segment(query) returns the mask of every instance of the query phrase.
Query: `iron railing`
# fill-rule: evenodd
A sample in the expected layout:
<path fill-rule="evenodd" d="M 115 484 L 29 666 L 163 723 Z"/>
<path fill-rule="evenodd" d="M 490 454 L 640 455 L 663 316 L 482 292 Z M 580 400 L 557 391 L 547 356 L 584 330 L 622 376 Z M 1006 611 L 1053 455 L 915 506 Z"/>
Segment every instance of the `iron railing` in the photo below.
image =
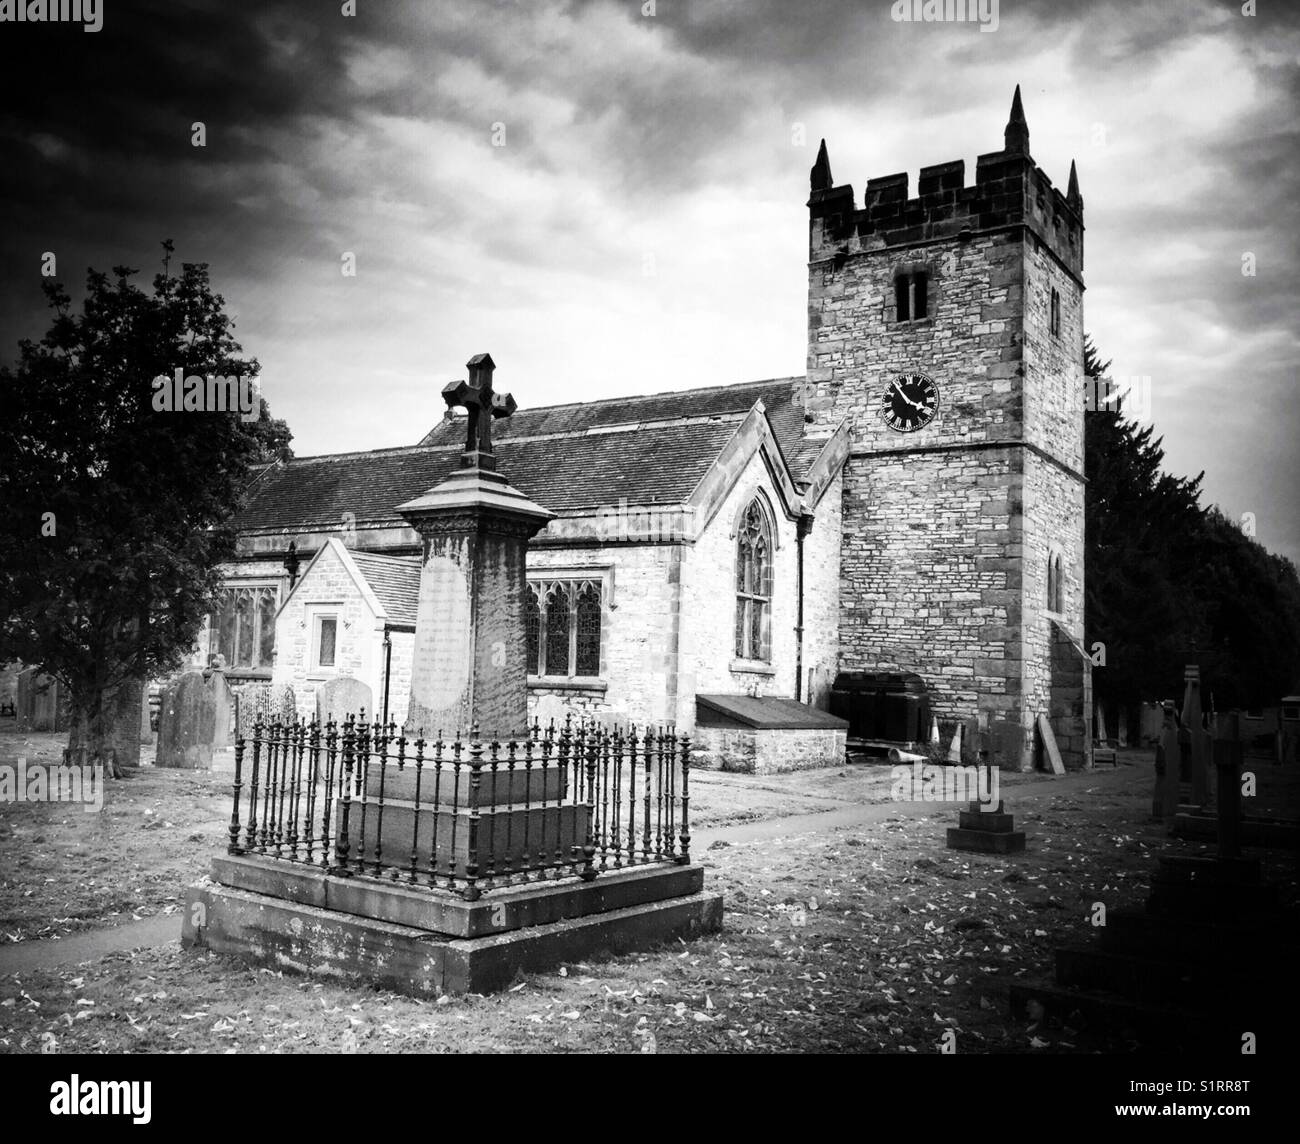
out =
<path fill-rule="evenodd" d="M 475 725 L 467 739 L 408 737 L 393 723 L 366 722 L 364 711 L 341 722 L 259 717 L 250 738 L 237 738 L 228 852 L 313 866 L 334 875 L 371 877 L 460 894 L 470 901 L 497 887 L 574 877 L 589 881 L 607 870 L 657 863 L 689 864 L 689 737 L 667 728 L 608 727 L 583 719 L 543 728 L 536 721 L 525 740 L 484 740 Z"/>

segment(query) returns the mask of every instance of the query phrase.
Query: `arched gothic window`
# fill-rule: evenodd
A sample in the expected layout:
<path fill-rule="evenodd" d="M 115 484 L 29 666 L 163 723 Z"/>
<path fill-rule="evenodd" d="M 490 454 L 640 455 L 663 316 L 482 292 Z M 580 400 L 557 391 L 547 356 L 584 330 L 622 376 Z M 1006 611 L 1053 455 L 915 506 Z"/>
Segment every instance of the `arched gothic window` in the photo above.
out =
<path fill-rule="evenodd" d="M 545 674 L 563 676 L 570 675 L 570 630 L 571 626 L 570 603 L 571 598 L 565 584 L 553 584 L 547 594 L 545 655 L 546 659 Z"/>
<path fill-rule="evenodd" d="M 1063 588 L 1063 562 L 1062 555 L 1058 552 L 1052 551 L 1048 556 L 1047 601 L 1048 610 L 1059 614 L 1063 612 L 1064 593 Z"/>
<path fill-rule="evenodd" d="M 541 615 L 540 603 L 536 586 L 529 584 L 527 588 L 525 600 L 526 651 L 527 673 L 534 675 L 539 674 Z"/>
<path fill-rule="evenodd" d="M 744 511 L 737 530 L 735 650 L 738 659 L 770 661 L 770 628 L 772 585 L 772 538 L 767 516 L 756 498 Z"/>
<path fill-rule="evenodd" d="M 273 664 L 275 637 L 275 617 L 278 604 L 278 590 L 272 585 L 230 587 L 220 594 L 209 624 L 209 654 L 222 654 L 227 669 L 246 669 L 256 672 L 269 672 Z"/>
<path fill-rule="evenodd" d="M 602 578 L 590 579 L 536 580 L 528 584 L 525 604 L 527 669 L 529 674 L 542 677 L 581 678 L 599 677 L 601 670 L 602 629 L 604 601 Z"/>
<path fill-rule="evenodd" d="M 585 583 L 578 592 L 575 610 L 575 674 L 579 676 L 598 676 L 600 669 L 601 605 L 599 588 L 590 583 Z"/>

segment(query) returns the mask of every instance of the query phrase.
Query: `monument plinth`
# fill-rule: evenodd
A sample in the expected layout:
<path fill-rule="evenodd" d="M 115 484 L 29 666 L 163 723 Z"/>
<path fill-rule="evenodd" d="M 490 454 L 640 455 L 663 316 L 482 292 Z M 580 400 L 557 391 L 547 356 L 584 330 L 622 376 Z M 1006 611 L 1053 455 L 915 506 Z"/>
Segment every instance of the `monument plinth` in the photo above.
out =
<path fill-rule="evenodd" d="M 442 392 L 447 404 L 468 410 L 467 442 L 460 469 L 436 487 L 397 509 L 421 535 L 423 546 L 407 731 L 451 734 L 478 726 L 484 735 L 503 738 L 527 735 L 527 674 L 525 642 L 518 637 L 525 630 L 526 554 L 528 541 L 555 515 L 528 498 L 498 474 L 490 433 L 491 419 L 510 415 L 516 407 L 511 395 L 493 393 L 491 355 L 481 354 L 469 360 L 470 381 L 450 383 Z"/>
<path fill-rule="evenodd" d="M 514 412 L 513 398 L 492 391 L 493 360 L 484 353 L 469 361 L 470 379 L 443 388 L 446 403 L 468 409 L 467 441 L 458 472 L 398 509 L 424 540 L 406 733 L 325 707 L 326 723 L 257 719 L 251 741 L 237 741 L 228 855 L 213 862 L 210 878 L 190 887 L 181 941 L 265 964 L 418 994 L 480 992 L 507 987 L 518 973 L 716 931 L 721 927 L 722 896 L 703 890 L 703 869 L 691 865 L 689 811 L 690 739 L 666 728 L 610 729 L 581 720 L 529 734 L 527 719 L 526 553 L 529 539 L 553 517 L 498 474 L 490 434 L 491 420 Z"/>

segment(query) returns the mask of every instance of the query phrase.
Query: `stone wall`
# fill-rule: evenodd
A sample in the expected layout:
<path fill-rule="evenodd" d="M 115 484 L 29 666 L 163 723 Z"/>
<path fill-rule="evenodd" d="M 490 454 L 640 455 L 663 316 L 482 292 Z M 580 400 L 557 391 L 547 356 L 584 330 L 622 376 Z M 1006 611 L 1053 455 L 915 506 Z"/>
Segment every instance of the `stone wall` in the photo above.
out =
<path fill-rule="evenodd" d="M 605 578 L 607 590 L 604 600 L 600 686 L 566 684 L 534 680 L 529 683 L 529 718 L 565 705 L 576 711 L 601 712 L 638 722 L 670 722 L 675 716 L 670 693 L 676 666 L 673 642 L 676 616 L 674 568 L 681 560 L 681 543 L 576 545 L 528 549 L 527 571 L 577 578 L 588 576 Z"/>
<path fill-rule="evenodd" d="M 830 729 L 769 729 L 701 727 L 696 730 L 692 746 L 692 764 L 700 767 L 752 774 L 770 774 L 837 765 L 845 761 L 846 731 Z"/>
<path fill-rule="evenodd" d="M 747 461 L 729 492 L 687 553 L 683 575 L 681 660 L 683 677 L 687 682 L 679 708 L 678 726 L 683 729 L 694 726 L 694 694 L 709 693 L 791 696 L 795 695 L 797 554 L 796 522 L 783 512 L 781 500 L 772 485 L 763 456 L 756 451 Z M 761 495 L 773 533 L 774 547 L 769 662 L 739 661 L 735 656 L 737 521 L 756 495 Z"/>
<path fill-rule="evenodd" d="M 1019 564 L 1022 524 L 1018 491 L 1020 459 L 1016 449 L 991 451 L 850 458 L 844 486 L 844 551 L 841 578 L 841 665 L 844 670 L 914 671 L 922 676 L 930 692 L 932 713 L 941 720 L 963 721 L 977 709 L 1000 719 L 1019 706 L 1021 581 Z"/>
<path fill-rule="evenodd" d="M 410 685 L 414 646 L 414 632 L 394 630 L 390 632 L 391 650 L 391 659 L 389 667 L 389 721 L 397 723 L 399 727 L 405 724 L 410 694 Z M 379 673 L 379 685 L 375 692 L 377 704 L 382 712 L 383 694 L 383 665 L 381 661 Z"/>
<path fill-rule="evenodd" d="M 1067 767 L 1082 766 L 1085 758 L 1061 740 L 1078 740 L 1080 731 L 1069 721 L 1076 716 L 1082 721 L 1084 709 L 1068 714 L 1061 710 L 1062 696 L 1053 701 L 1052 686 L 1059 686 L 1062 661 L 1054 650 L 1054 620 L 1078 646 L 1077 658 L 1082 658 L 1084 635 L 1084 538 L 1081 524 L 1084 512 L 1084 486 L 1081 481 L 1033 453 L 1027 454 L 1025 485 L 1024 601 L 1023 706 L 1028 741 L 1032 743 L 1032 722 L 1041 711 L 1049 713 Z M 1061 612 L 1051 611 L 1048 598 L 1048 561 L 1055 552 L 1061 554 L 1063 574 Z M 1081 689 L 1077 701 L 1082 703 L 1083 669 L 1070 669 L 1068 689 Z"/>
<path fill-rule="evenodd" d="M 376 618 L 351 574 L 334 552 L 327 549 L 299 581 L 293 599 L 282 606 L 276 621 L 276 650 L 272 681 L 275 687 L 292 686 L 299 715 L 312 719 L 316 710 L 316 688 L 330 678 L 348 674 L 368 684 L 375 696 L 382 696 L 382 624 Z M 310 663 L 314 618 L 317 613 L 337 615 L 335 667 L 315 670 Z"/>
<path fill-rule="evenodd" d="M 1050 640 L 1051 676 L 1046 708 L 1063 764 L 1069 769 L 1080 769 L 1092 763 L 1092 710 L 1091 662 L 1083 655 L 1083 649 L 1058 623 L 1052 622 Z"/>
<path fill-rule="evenodd" d="M 803 665 L 804 686 L 800 696 L 804 701 L 824 710 L 828 708 L 830 689 L 839 670 L 840 644 L 839 634 L 840 616 L 841 552 L 843 477 L 841 471 L 828 485 L 821 500 L 814 506 L 815 517 L 812 529 L 804 542 L 804 640 Z"/>

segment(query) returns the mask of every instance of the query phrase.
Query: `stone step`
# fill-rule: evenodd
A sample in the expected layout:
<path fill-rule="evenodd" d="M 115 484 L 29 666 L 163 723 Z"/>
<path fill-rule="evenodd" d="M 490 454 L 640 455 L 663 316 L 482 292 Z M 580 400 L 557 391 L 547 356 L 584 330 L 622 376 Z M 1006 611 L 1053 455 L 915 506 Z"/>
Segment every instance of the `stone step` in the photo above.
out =
<path fill-rule="evenodd" d="M 385 802 L 392 800 L 416 801 L 417 781 L 419 788 L 419 803 L 467 806 L 469 801 L 470 768 L 462 762 L 458 779 L 453 768 L 444 759 L 440 775 L 429 764 L 417 771 L 412 762 L 399 769 L 395 764 L 371 765 L 364 775 L 365 793 L 376 798 L 382 794 Z M 513 772 L 502 762 L 495 773 L 488 766 L 482 770 L 479 792 L 479 806 L 537 805 L 560 802 L 567 794 L 570 778 L 566 768 L 554 764 L 545 767 L 538 765 L 525 769 L 517 765 Z"/>
<path fill-rule="evenodd" d="M 296 973 L 308 973 L 368 988 L 381 987 L 411 995 L 483 993 L 503 989 L 522 972 L 541 972 L 563 963 L 610 956 L 716 931 L 721 928 L 722 898 L 717 894 L 700 892 L 469 939 L 444 939 L 420 929 L 205 882 L 190 886 L 182 918 L 181 938 L 184 948 L 203 948 Z"/>
<path fill-rule="evenodd" d="M 959 828 L 969 830 L 981 830 L 989 832 L 1008 833 L 1014 831 L 1014 816 L 1006 813 L 993 812 L 961 811 L 959 815 Z"/>
<path fill-rule="evenodd" d="M 1023 831 L 999 832 L 982 830 L 964 829 L 959 827 L 947 829 L 947 848 L 993 853 L 1016 853 L 1025 850 L 1026 837 Z"/>
<path fill-rule="evenodd" d="M 422 877 L 413 885 L 404 873 L 396 880 L 363 876 L 340 877 L 313 865 L 252 855 L 223 855 L 212 859 L 211 879 L 230 888 L 431 932 L 444 937 L 477 937 L 689 895 L 703 890 L 702 866 L 653 864 L 606 870 L 590 881 L 573 879 L 534 881 L 521 885 L 485 887 L 481 897 L 469 901 L 456 891 L 431 886 Z"/>

